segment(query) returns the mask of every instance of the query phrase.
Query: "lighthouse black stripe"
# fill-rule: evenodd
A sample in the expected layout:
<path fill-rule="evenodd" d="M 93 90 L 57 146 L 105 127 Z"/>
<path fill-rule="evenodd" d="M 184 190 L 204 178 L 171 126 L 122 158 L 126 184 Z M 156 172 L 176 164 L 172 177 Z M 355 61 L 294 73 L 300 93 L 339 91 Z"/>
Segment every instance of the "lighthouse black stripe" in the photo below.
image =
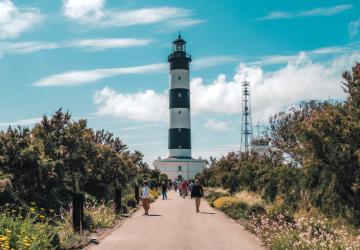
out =
<path fill-rule="evenodd" d="M 174 52 L 171 54 L 170 54 L 168 58 L 168 62 L 170 63 L 170 70 L 177 69 L 189 69 L 189 63 L 191 62 L 191 58 L 187 56 L 185 52 L 180 52 Z"/>
<path fill-rule="evenodd" d="M 169 94 L 169 108 L 190 108 L 190 102 L 189 89 L 170 89 Z"/>
<path fill-rule="evenodd" d="M 183 129 L 174 128 L 173 129 L 169 129 L 169 143 L 168 145 L 169 149 L 191 149 L 191 130 L 189 129 L 181 128 Z"/>

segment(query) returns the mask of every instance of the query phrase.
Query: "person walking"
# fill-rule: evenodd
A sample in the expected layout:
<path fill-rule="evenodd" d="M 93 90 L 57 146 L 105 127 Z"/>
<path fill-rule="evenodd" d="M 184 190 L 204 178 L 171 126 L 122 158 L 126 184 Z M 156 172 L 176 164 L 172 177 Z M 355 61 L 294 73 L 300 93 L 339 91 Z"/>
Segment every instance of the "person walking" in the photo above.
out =
<path fill-rule="evenodd" d="M 184 193 L 184 188 L 183 190 L 184 182 L 183 180 L 182 182 L 180 182 L 179 186 L 179 190 L 180 192 L 179 193 L 180 197 L 183 197 Z"/>
<path fill-rule="evenodd" d="M 193 181 L 190 181 L 189 190 L 191 197 L 192 200 L 193 196 L 192 190 L 194 185 Z"/>
<path fill-rule="evenodd" d="M 186 195 L 187 197 L 187 192 L 188 186 L 186 182 L 187 181 L 183 181 L 181 184 L 181 195 L 185 200 Z"/>
<path fill-rule="evenodd" d="M 200 212 L 199 207 L 200 209 L 200 203 L 201 199 L 204 195 L 204 192 L 202 186 L 200 184 L 199 180 L 195 180 L 195 184 L 192 189 L 192 195 L 195 199 L 196 213 Z"/>
<path fill-rule="evenodd" d="M 164 201 L 166 199 L 167 201 L 167 185 L 164 180 L 162 183 L 162 197 Z"/>
<path fill-rule="evenodd" d="M 142 201 L 143 207 L 145 212 L 144 215 L 148 215 L 148 212 L 150 208 L 150 202 L 149 189 L 149 185 L 147 180 L 144 181 L 144 186 L 142 192 Z"/>
<path fill-rule="evenodd" d="M 176 180 L 174 180 L 173 184 L 175 192 L 177 192 L 178 186 L 178 184 Z"/>

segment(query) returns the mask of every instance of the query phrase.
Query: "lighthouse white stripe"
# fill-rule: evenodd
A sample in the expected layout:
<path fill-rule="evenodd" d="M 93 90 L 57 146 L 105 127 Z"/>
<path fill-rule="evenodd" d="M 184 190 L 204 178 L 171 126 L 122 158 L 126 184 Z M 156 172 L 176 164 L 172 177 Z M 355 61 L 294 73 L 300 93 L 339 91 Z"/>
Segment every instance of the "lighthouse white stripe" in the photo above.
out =
<path fill-rule="evenodd" d="M 182 88 L 189 89 L 189 81 L 190 83 L 189 74 L 189 70 L 179 69 L 173 69 L 175 70 L 170 70 L 170 89 L 178 88 Z"/>
<path fill-rule="evenodd" d="M 169 149 L 170 156 L 171 158 L 182 157 L 191 157 L 191 149 Z"/>
<path fill-rule="evenodd" d="M 174 108 L 170 109 L 170 128 L 186 128 L 191 129 L 190 110 L 191 109 L 183 108 Z"/>

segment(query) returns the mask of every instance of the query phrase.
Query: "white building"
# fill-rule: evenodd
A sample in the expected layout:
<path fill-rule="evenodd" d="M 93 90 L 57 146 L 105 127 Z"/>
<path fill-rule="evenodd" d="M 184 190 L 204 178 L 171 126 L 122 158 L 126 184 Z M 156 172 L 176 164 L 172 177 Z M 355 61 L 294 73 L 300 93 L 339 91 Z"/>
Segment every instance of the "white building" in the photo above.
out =
<path fill-rule="evenodd" d="M 269 154 L 270 144 L 269 146 L 269 141 L 268 139 L 260 138 L 261 139 L 252 140 L 251 145 L 251 150 L 255 152 L 260 155 L 267 155 Z"/>
<path fill-rule="evenodd" d="M 184 159 L 168 158 L 166 159 L 159 159 L 154 161 L 153 163 L 156 169 L 160 170 L 161 173 L 166 173 L 169 178 L 173 180 L 177 179 L 192 180 L 196 175 L 198 173 L 202 172 L 206 165 L 206 161 L 199 159 L 198 160 L 194 159 Z"/>

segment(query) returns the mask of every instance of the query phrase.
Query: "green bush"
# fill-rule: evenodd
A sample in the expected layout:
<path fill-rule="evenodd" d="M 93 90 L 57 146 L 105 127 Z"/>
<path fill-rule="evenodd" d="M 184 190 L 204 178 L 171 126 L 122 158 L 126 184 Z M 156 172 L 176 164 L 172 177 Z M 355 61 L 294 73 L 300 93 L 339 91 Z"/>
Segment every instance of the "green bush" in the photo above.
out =
<path fill-rule="evenodd" d="M 126 204 L 122 204 L 121 207 L 122 213 L 124 213 L 125 214 L 129 212 L 129 208 Z"/>
<path fill-rule="evenodd" d="M 205 196 L 205 197 L 209 202 L 212 207 L 214 207 L 214 201 L 221 197 L 226 196 L 227 196 L 229 195 L 221 192 L 212 191 L 208 192 Z"/>
<path fill-rule="evenodd" d="M 126 195 L 123 200 L 123 203 L 127 205 L 127 206 L 132 208 L 136 208 L 137 204 L 137 202 L 134 195 Z"/>
<path fill-rule="evenodd" d="M 246 210 L 246 214 L 247 216 L 258 215 L 264 214 L 266 213 L 266 209 L 260 204 L 253 204 L 249 206 Z"/>
<path fill-rule="evenodd" d="M 0 212 L 0 249 L 27 249 L 31 250 L 44 249 L 53 249 L 60 245 L 59 237 L 57 228 L 52 225 L 54 222 L 50 219 L 44 216 L 43 210 L 37 211 L 31 207 L 31 210 L 27 213 L 13 209 L 6 209 Z"/>
<path fill-rule="evenodd" d="M 244 202 L 238 202 L 222 210 L 232 218 L 235 219 L 245 218 L 246 216 L 246 211 L 249 205 Z"/>

